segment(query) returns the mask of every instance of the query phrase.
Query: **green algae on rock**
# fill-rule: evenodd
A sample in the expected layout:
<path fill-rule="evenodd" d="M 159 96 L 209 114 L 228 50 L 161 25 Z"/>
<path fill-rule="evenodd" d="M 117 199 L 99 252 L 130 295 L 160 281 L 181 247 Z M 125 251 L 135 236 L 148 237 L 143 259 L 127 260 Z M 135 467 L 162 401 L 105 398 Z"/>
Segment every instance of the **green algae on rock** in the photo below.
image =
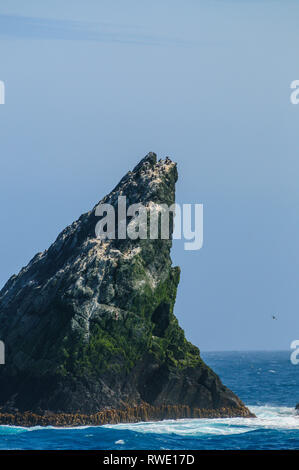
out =
<path fill-rule="evenodd" d="M 95 227 L 98 220 L 95 214 L 96 206 L 62 232 L 48 250 L 38 254 L 17 275 L 10 278 L 0 293 L 0 337 L 6 345 L 6 364 L 0 367 L 0 423 L 35 424 L 89 424 L 154 419 L 189 417 L 251 416 L 250 412 L 234 393 L 223 385 L 217 375 L 202 361 L 198 348 L 188 342 L 173 312 L 181 269 L 172 266 L 170 252 L 172 239 L 124 239 L 98 240 L 95 235 Z M 119 183 L 101 202 L 113 205 L 117 209 L 118 196 L 126 196 L 128 205 L 141 202 L 147 209 L 152 204 L 165 204 L 169 206 L 175 202 L 176 164 L 168 158 L 158 161 L 155 154 L 150 153 L 130 172 Z"/>

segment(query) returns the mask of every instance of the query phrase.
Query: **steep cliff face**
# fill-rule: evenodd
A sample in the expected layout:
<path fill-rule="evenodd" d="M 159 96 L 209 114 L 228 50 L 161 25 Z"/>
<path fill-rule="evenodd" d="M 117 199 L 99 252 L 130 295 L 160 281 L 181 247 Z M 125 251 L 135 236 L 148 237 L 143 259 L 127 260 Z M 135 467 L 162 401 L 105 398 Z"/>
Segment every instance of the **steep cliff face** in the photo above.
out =
<path fill-rule="evenodd" d="M 40 414 L 46 410 L 55 413 L 84 413 L 89 415 L 109 409 L 125 413 L 129 408 L 148 406 L 152 411 L 148 417 L 159 415 L 158 410 L 167 407 L 167 417 L 179 417 L 179 409 L 206 410 L 223 415 L 245 416 L 251 414 L 243 404 L 202 361 L 198 348 L 187 341 L 173 312 L 180 272 L 179 267 L 172 267 L 170 255 L 171 240 L 129 239 L 101 240 L 96 238 L 95 227 L 99 219 L 94 208 L 64 230 L 48 250 L 35 256 L 27 266 L 9 280 L 0 293 L 0 338 L 6 345 L 6 364 L 0 367 L 0 405 L 3 414 L 12 411 L 16 414 L 28 411 Z M 175 199 L 176 165 L 169 158 L 157 162 L 155 154 L 150 153 L 129 173 L 120 182 L 101 202 L 111 204 L 117 209 L 118 196 L 126 196 L 128 205 L 140 202 L 148 208 L 153 204 L 173 204 Z"/>

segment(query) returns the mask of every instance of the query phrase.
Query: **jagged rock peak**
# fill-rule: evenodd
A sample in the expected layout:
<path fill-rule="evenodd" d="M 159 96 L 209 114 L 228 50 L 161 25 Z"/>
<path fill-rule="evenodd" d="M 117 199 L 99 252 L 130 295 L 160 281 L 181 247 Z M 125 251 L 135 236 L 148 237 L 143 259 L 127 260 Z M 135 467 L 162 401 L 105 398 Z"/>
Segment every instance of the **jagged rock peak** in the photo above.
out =
<path fill-rule="evenodd" d="M 116 410 L 116 417 L 137 416 L 125 410 L 147 406 L 148 418 L 156 419 L 165 416 L 167 406 L 167 417 L 182 417 L 188 408 L 190 416 L 224 415 L 249 416 L 250 412 L 236 396 L 222 384 L 217 375 L 202 362 L 198 348 L 188 342 L 174 314 L 174 307 L 181 269 L 172 266 L 170 254 L 172 223 L 169 239 L 116 239 L 101 240 L 96 237 L 95 227 L 99 219 L 96 214 L 97 205 L 61 232 L 50 248 L 36 255 L 18 275 L 11 278 L 0 292 L 0 337 L 6 345 L 6 364 L 0 368 L 0 407 L 3 413 L 3 422 L 7 422 L 7 412 L 13 410 L 21 421 L 25 410 L 40 416 L 49 411 L 53 413 L 85 413 L 83 421 L 87 424 L 99 418 L 87 418 L 92 414 L 101 412 L 101 420 L 109 421 L 110 414 L 104 410 Z M 168 158 L 158 161 L 155 153 L 150 153 L 128 172 L 111 192 L 101 200 L 101 204 L 111 204 L 118 213 L 118 197 L 126 196 L 127 205 L 141 203 L 147 207 L 157 204 L 172 205 L 175 201 L 175 184 L 178 178 L 176 164 Z M 34 418 L 37 422 L 44 423 L 43 419 Z M 65 416 L 62 421 L 57 418 L 56 423 L 65 422 Z"/>

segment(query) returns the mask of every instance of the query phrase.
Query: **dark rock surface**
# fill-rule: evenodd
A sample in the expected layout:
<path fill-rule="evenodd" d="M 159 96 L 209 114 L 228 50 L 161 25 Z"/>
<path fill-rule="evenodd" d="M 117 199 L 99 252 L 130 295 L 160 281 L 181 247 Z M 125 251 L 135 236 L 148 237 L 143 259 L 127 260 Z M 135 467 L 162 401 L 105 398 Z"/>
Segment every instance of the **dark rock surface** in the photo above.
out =
<path fill-rule="evenodd" d="M 37 254 L 17 276 L 12 276 L 0 292 L 0 338 L 6 345 L 6 364 L 0 368 L 0 423 L 15 419 L 20 424 L 29 424 L 28 416 L 35 416 L 34 423 L 60 422 L 57 416 L 69 416 L 69 424 L 82 421 L 77 416 L 85 416 L 82 423 L 120 421 L 169 417 L 200 416 L 250 416 L 250 412 L 232 392 L 222 384 L 218 376 L 202 362 L 198 348 L 186 340 L 173 312 L 180 272 L 179 267 L 172 267 L 170 255 L 172 240 L 98 240 L 95 235 L 96 217 L 94 208 L 64 230 L 48 250 Z M 148 208 L 155 204 L 171 204 L 175 201 L 176 165 L 169 159 L 157 161 L 155 154 L 150 153 L 129 173 L 120 182 L 101 202 L 117 205 L 118 195 L 127 196 L 127 204 L 142 203 Z M 61 418 L 64 426 L 68 418 Z M 91 418 L 99 413 L 101 418 Z"/>

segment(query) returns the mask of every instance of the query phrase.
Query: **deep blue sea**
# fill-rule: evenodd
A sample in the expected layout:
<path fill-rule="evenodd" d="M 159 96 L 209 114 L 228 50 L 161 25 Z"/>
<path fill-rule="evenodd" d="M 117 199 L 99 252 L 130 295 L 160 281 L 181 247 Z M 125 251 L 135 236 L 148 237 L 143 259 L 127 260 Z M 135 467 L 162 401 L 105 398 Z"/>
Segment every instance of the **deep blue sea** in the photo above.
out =
<path fill-rule="evenodd" d="M 45 428 L 37 427 L 27 428 L 8 426 L 0 426 L 0 449 L 135 449 L 188 449 L 299 449 L 299 415 L 297 416 L 294 409 L 295 404 L 299 402 L 299 367 L 291 364 L 289 351 L 282 352 L 218 352 L 202 353 L 203 358 L 220 376 L 225 384 L 233 390 L 257 416 L 257 418 L 243 419 L 239 418 L 225 419 L 191 419 L 131 424 L 109 425 L 98 427 L 58 428 L 49 427 Z"/>

